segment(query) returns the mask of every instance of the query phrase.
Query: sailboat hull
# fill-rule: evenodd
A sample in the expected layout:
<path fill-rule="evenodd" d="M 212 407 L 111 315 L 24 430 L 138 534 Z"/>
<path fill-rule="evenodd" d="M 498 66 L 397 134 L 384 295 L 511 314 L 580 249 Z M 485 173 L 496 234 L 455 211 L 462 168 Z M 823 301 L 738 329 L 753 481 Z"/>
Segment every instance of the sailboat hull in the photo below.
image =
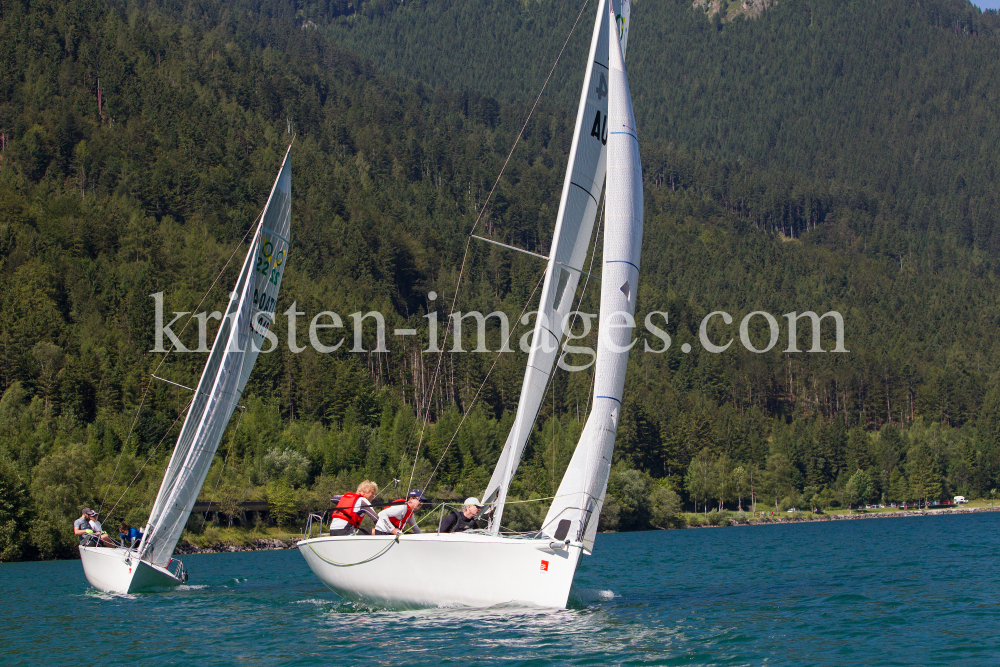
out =
<path fill-rule="evenodd" d="M 510 603 L 565 609 L 581 552 L 580 543 L 565 544 L 544 540 L 511 538 L 478 533 L 405 535 L 397 539 L 390 536 L 360 536 L 322 537 L 299 542 L 298 549 L 317 577 L 329 588 L 346 599 L 384 608 L 401 609 L 466 606 L 479 608 Z"/>
<path fill-rule="evenodd" d="M 135 552 L 126 549 L 79 546 L 84 572 L 88 581 L 94 588 L 109 593 L 128 594 L 146 590 L 167 588 L 179 585 L 183 582 L 167 570 L 136 558 Z"/>

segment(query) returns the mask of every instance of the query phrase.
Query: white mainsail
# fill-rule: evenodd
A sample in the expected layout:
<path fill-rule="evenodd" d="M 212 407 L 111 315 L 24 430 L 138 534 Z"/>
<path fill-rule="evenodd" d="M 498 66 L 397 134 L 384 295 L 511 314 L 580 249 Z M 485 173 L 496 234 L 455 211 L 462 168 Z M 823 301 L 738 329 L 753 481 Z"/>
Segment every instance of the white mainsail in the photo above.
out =
<path fill-rule="evenodd" d="M 289 147 L 257 228 L 192 402 L 152 510 L 139 553 L 141 558 L 162 567 L 168 563 L 207 475 L 223 433 L 241 396 L 274 317 L 274 311 L 290 243 L 290 217 L 291 177 Z"/>
<path fill-rule="evenodd" d="M 609 113 L 607 185 L 605 196 L 605 226 L 598 345 L 595 367 L 593 406 L 576 449 L 542 527 L 542 532 L 559 540 L 568 539 L 582 541 L 585 552 L 592 551 L 600 513 L 605 497 L 616 433 L 620 417 L 624 385 L 633 332 L 643 226 L 643 195 L 642 172 L 635 121 L 622 50 L 613 41 L 610 48 Z"/>
<path fill-rule="evenodd" d="M 630 13 L 630 0 L 611 0 L 612 11 L 609 18 L 608 0 L 600 0 L 594 30 L 567 170 L 526 370 L 514 423 L 484 495 L 484 502 L 497 504 L 491 519 L 491 532 L 498 533 L 508 489 L 530 435 L 558 356 L 564 327 L 570 314 L 582 268 L 586 258 L 605 178 L 608 134 L 608 93 L 609 21 L 616 26 L 623 53 L 627 39 Z"/>

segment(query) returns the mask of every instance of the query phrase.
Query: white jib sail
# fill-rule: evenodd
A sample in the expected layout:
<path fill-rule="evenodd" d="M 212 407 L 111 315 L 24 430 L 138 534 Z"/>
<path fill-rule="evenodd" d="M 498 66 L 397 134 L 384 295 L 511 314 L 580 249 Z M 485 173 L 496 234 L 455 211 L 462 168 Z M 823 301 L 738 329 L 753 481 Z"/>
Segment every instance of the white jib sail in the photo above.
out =
<path fill-rule="evenodd" d="M 169 561 L 206 477 L 225 429 L 240 399 L 259 352 L 263 349 L 270 351 L 278 344 L 276 338 L 269 330 L 274 320 L 275 306 L 289 248 L 291 181 L 289 147 L 259 223 L 190 407 L 151 513 L 139 555 L 155 565 L 165 566 Z M 271 340 L 265 346 L 265 336 Z"/>
<path fill-rule="evenodd" d="M 609 113 L 607 185 L 605 196 L 605 225 L 598 344 L 595 371 L 593 406 L 576 449 L 542 527 L 544 533 L 557 539 L 581 540 L 587 553 L 592 550 L 600 512 L 605 497 L 615 439 L 622 405 L 622 397 L 633 333 L 643 226 L 643 194 L 642 173 L 633 108 L 621 50 L 613 40 L 610 49 Z"/>
<path fill-rule="evenodd" d="M 608 0 L 600 0 L 583 87 L 564 185 L 525 374 L 514 424 L 483 497 L 486 504 L 496 501 L 497 507 L 491 518 L 491 531 L 498 532 L 508 489 L 530 435 L 558 356 L 564 328 L 568 322 L 582 268 L 586 259 L 605 176 L 608 133 Z M 619 35 L 627 37 L 630 9 L 629 0 L 611 0 Z"/>

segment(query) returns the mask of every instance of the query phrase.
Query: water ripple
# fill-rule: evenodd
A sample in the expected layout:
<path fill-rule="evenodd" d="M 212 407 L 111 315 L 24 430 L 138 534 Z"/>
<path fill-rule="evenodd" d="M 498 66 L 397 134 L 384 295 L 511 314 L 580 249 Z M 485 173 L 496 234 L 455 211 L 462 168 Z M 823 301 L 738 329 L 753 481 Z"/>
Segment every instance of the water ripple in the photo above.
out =
<path fill-rule="evenodd" d="M 79 664 L 81 627 L 93 628 L 92 642 L 115 655 L 121 649 L 149 664 L 302 665 L 331 664 L 406 665 L 719 665 L 996 664 L 1000 655 L 1000 580 L 996 566 L 1000 516 L 973 514 L 947 517 L 769 526 L 721 530 L 662 531 L 599 536 L 595 557 L 584 558 L 566 611 L 506 605 L 485 609 L 440 609 L 400 612 L 377 609 L 344 601 L 321 587 L 295 551 L 214 554 L 187 557 L 193 583 L 165 593 L 118 596 L 99 593 L 87 587 L 78 561 L 0 565 L 6 592 L 8 642 L 5 664 Z"/>

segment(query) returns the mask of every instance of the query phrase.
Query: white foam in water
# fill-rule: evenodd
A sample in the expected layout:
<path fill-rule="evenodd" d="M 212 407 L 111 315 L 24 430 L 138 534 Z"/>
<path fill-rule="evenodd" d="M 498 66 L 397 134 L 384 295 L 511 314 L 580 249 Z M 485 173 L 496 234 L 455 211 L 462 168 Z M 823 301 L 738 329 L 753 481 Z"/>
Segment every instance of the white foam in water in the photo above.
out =
<path fill-rule="evenodd" d="M 299 600 L 293 601 L 293 604 L 303 604 L 324 605 L 331 604 L 331 600 L 324 600 L 320 599 L 310 598 L 311 599 Z"/>
<path fill-rule="evenodd" d="M 610 601 L 620 596 L 611 590 L 603 589 L 579 588 L 573 587 L 570 594 L 581 603 L 585 604 L 597 602 L 605 602 Z"/>
<path fill-rule="evenodd" d="M 129 594 L 111 593 L 100 591 L 96 589 L 90 588 L 84 594 L 88 596 L 103 600 L 131 600 L 138 599 L 139 596 L 135 594 Z"/>

